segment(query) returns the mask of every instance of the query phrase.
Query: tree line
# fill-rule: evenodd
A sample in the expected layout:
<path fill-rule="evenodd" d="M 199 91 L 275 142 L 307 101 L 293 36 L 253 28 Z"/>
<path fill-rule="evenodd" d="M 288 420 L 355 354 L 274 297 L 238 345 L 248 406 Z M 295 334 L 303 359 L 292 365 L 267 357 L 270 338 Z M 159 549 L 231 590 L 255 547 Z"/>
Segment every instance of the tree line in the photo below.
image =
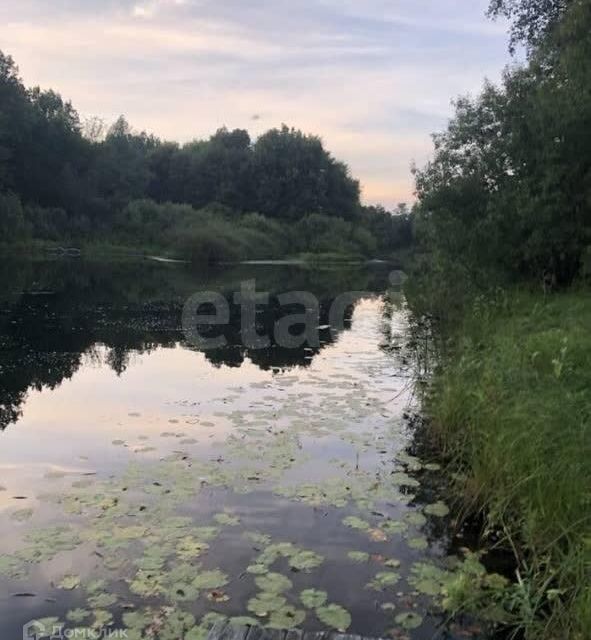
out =
<path fill-rule="evenodd" d="M 195 140 L 183 145 L 134 130 L 123 116 L 109 127 L 96 118 L 83 121 L 71 103 L 52 90 L 26 89 L 13 59 L 0 51 L 0 240 L 8 242 L 30 238 L 59 241 L 99 238 L 113 242 L 154 247 L 168 247 L 197 259 L 209 261 L 242 257 L 272 257 L 295 251 L 350 253 L 378 256 L 409 245 L 413 237 L 410 213 L 403 207 L 394 215 L 380 207 L 363 207 L 360 202 L 360 187 L 345 164 L 335 159 L 324 147 L 321 139 L 283 125 L 252 140 L 247 130 L 221 128 L 207 140 Z"/>
<path fill-rule="evenodd" d="M 526 63 L 506 68 L 500 87 L 487 82 L 478 97 L 461 97 L 455 104 L 455 114 L 446 131 L 434 136 L 434 157 L 425 167 L 415 170 L 418 201 L 417 232 L 429 262 L 433 267 L 489 282 L 491 273 L 511 278 L 543 277 L 551 283 L 568 284 L 589 269 L 591 238 L 591 0 L 492 0 L 489 11 L 491 17 L 507 17 L 511 25 L 511 49 L 525 51 Z"/>

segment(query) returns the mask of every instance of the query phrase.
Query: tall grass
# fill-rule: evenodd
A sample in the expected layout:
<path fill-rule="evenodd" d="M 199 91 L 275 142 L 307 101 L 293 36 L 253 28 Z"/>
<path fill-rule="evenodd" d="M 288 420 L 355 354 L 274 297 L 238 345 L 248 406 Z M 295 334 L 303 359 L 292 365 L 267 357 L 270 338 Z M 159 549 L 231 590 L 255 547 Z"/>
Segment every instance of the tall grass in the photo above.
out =
<path fill-rule="evenodd" d="M 521 596 L 509 604 L 516 624 L 528 639 L 589 639 L 591 631 L 591 297 L 586 289 L 548 296 L 529 292 L 514 291 L 476 300 L 452 334 L 451 347 L 436 375 L 429 403 L 433 433 L 454 467 L 460 494 L 465 496 L 467 511 L 484 513 L 490 530 L 500 531 L 504 543 L 515 552 Z"/>

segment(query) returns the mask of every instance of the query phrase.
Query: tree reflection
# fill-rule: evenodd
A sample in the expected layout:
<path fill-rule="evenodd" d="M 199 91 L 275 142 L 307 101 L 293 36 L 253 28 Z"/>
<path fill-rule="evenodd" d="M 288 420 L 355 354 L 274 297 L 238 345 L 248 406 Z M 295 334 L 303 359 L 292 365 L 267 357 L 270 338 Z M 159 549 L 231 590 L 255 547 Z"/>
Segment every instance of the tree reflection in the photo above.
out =
<path fill-rule="evenodd" d="M 316 295 L 320 303 L 319 325 L 328 325 L 331 301 L 343 291 L 383 291 L 384 274 L 363 269 L 313 270 L 283 266 L 263 267 L 244 267 L 196 273 L 189 268 L 157 264 L 144 261 L 114 264 L 56 260 L 48 262 L 3 262 L 0 271 L 0 430 L 18 420 L 29 389 L 57 388 L 63 380 L 71 378 L 82 365 L 95 357 L 98 345 L 108 348 L 107 356 L 98 364 L 108 366 L 119 375 L 123 374 L 133 356 L 179 345 L 188 349 L 198 350 L 186 341 L 181 325 L 182 308 L 187 298 L 199 290 L 214 290 L 223 293 L 229 301 L 244 279 L 256 279 L 258 290 L 270 291 L 270 303 L 257 312 L 257 331 L 270 337 L 270 345 L 263 349 L 248 349 L 242 345 L 239 307 L 231 303 L 230 322 L 222 329 L 226 342 L 226 347 L 204 351 L 206 359 L 214 366 L 240 367 L 247 358 L 262 370 L 310 366 L 314 357 L 337 337 L 336 331 L 320 331 L 320 345 L 315 347 L 285 348 L 275 343 L 273 331 L 276 321 L 286 312 L 277 302 L 277 294 L 292 290 L 309 291 Z M 353 307 L 346 309 L 344 329 L 350 329 Z"/>

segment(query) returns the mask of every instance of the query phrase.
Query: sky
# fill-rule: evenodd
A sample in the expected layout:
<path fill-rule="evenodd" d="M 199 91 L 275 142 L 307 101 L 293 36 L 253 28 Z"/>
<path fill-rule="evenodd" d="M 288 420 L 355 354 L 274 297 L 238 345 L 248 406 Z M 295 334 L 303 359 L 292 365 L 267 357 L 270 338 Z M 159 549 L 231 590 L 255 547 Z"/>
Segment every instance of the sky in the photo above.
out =
<path fill-rule="evenodd" d="M 350 165 L 352 174 L 361 181 L 363 202 L 388 206 L 413 201 L 412 163 L 425 164 L 432 150 L 431 133 L 443 129 L 453 112 L 452 99 L 460 95 L 477 93 L 485 77 L 497 82 L 508 59 L 506 25 L 489 21 L 485 15 L 488 0 L 1 0 L 0 5 L 0 48 L 16 60 L 25 84 L 55 89 L 72 102 L 83 117 L 98 116 L 110 123 L 123 113 L 136 130 L 145 130 L 160 137 L 181 142 L 208 137 L 222 126 L 248 129 L 253 137 L 283 123 L 320 136 L 334 156 Z"/>

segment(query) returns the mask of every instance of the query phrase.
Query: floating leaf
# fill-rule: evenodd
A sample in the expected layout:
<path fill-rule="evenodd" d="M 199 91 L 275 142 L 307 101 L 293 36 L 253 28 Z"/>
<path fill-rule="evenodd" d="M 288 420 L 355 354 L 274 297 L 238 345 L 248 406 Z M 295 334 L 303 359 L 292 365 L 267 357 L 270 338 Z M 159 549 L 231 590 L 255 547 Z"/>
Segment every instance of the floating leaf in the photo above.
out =
<path fill-rule="evenodd" d="M 348 558 L 356 562 L 362 563 L 368 561 L 370 556 L 367 552 L 357 551 L 351 551 L 347 553 Z"/>
<path fill-rule="evenodd" d="M 215 515 L 213 519 L 219 524 L 223 526 L 237 526 L 240 522 L 240 518 L 227 513 L 220 513 Z"/>
<path fill-rule="evenodd" d="M 265 575 L 258 576 L 255 580 L 256 585 L 264 592 L 275 593 L 281 593 L 288 590 L 292 587 L 292 582 L 288 578 L 281 574 L 272 572 Z"/>
<path fill-rule="evenodd" d="M 34 512 L 32 508 L 27 508 L 25 509 L 17 510 L 11 514 L 11 519 L 12 519 L 18 522 L 23 522 L 30 519 L 33 516 Z"/>
<path fill-rule="evenodd" d="M 151 572 L 140 570 L 131 582 L 129 587 L 132 593 L 144 597 L 151 597 L 163 594 L 166 590 L 164 577 L 159 574 Z"/>
<path fill-rule="evenodd" d="M 375 577 L 370 583 L 368 583 L 367 587 L 375 590 L 380 591 L 390 586 L 397 584 L 400 579 L 400 575 L 395 572 L 379 572 Z"/>
<path fill-rule="evenodd" d="M 413 585 L 416 590 L 423 594 L 431 596 L 436 596 L 440 595 L 442 588 L 440 584 L 436 580 L 427 578 L 422 578 L 424 579 L 419 579 L 413 582 Z"/>
<path fill-rule="evenodd" d="M 271 541 L 271 537 L 265 534 L 258 532 L 247 532 L 243 535 L 254 543 L 262 547 L 265 547 L 269 545 Z"/>
<path fill-rule="evenodd" d="M 275 629 L 291 629 L 297 627 L 305 620 L 306 614 L 305 612 L 289 605 L 288 605 L 272 612 L 267 627 Z"/>
<path fill-rule="evenodd" d="M 178 544 L 176 550 L 177 556 L 184 561 L 189 561 L 200 556 L 205 551 L 209 548 L 209 544 L 205 543 L 190 536 L 182 539 Z"/>
<path fill-rule="evenodd" d="M 188 602 L 195 601 L 199 596 L 199 589 L 189 582 L 175 582 L 167 589 L 166 594 L 169 599 L 174 602 Z"/>
<path fill-rule="evenodd" d="M 277 610 L 285 606 L 287 602 L 286 598 L 277 593 L 261 592 L 258 596 L 249 600 L 247 605 L 247 609 L 259 617 L 264 617 L 268 616 L 270 612 Z"/>
<path fill-rule="evenodd" d="M 407 513 L 405 517 L 406 521 L 411 524 L 419 527 L 426 524 L 427 520 L 423 514 L 417 511 L 412 511 Z"/>
<path fill-rule="evenodd" d="M 334 604 L 330 604 L 319 608 L 316 611 L 318 618 L 327 626 L 335 629 L 341 632 L 345 632 L 351 624 L 351 616 L 349 612 L 341 606 Z"/>
<path fill-rule="evenodd" d="M 194 616 L 189 613 L 176 610 L 178 611 L 173 611 L 166 617 L 164 625 L 158 632 L 158 636 L 159 640 L 178 640 L 185 637 L 186 632 L 193 628 L 196 622 Z"/>
<path fill-rule="evenodd" d="M 291 568 L 295 570 L 304 571 L 308 571 L 319 566 L 325 560 L 322 556 L 312 551 L 303 550 L 290 557 L 289 562 Z"/>
<path fill-rule="evenodd" d="M 408 529 L 408 525 L 404 522 L 400 521 L 388 520 L 380 524 L 380 528 L 388 534 L 393 534 L 404 533 Z"/>
<path fill-rule="evenodd" d="M 78 609 L 70 610 L 66 615 L 67 620 L 76 624 L 82 623 L 83 621 L 88 619 L 92 615 L 90 611 L 79 608 Z"/>
<path fill-rule="evenodd" d="M 370 529 L 370 524 L 363 520 L 354 516 L 350 516 L 343 519 L 343 524 L 348 527 L 358 530 L 366 531 Z"/>
<path fill-rule="evenodd" d="M 438 502 L 428 505 L 424 508 L 424 512 L 431 516 L 440 517 L 446 517 L 450 511 L 448 507 L 442 501 L 438 501 Z"/>
<path fill-rule="evenodd" d="M 238 627 L 251 626 L 255 626 L 259 624 L 256 619 L 248 616 L 238 616 L 232 617 L 229 621 L 230 625 Z M 188 640 L 188 636 L 186 636 L 186 640 Z"/>
<path fill-rule="evenodd" d="M 36 625 L 34 630 L 36 634 L 35 639 L 48 638 L 53 637 L 57 631 L 62 631 L 64 624 L 60 622 L 60 619 L 56 617 L 45 617 L 47 618 L 36 619 L 35 621 Z"/>
<path fill-rule="evenodd" d="M 411 538 L 407 541 L 408 546 L 413 549 L 420 550 L 424 550 L 428 548 L 428 541 L 425 537 L 420 536 Z"/>
<path fill-rule="evenodd" d="M 97 594 L 105 590 L 107 584 L 106 580 L 102 579 L 97 579 L 91 581 L 85 585 L 85 590 L 90 594 Z"/>
<path fill-rule="evenodd" d="M 73 590 L 79 587 L 81 582 L 80 577 L 76 575 L 65 575 L 61 580 L 56 586 L 60 589 L 67 590 Z"/>
<path fill-rule="evenodd" d="M 249 573 L 256 575 L 262 575 L 268 573 L 269 569 L 268 565 L 260 563 L 256 563 L 258 564 L 249 565 L 246 570 Z"/>
<path fill-rule="evenodd" d="M 419 487 L 420 483 L 415 479 L 411 477 L 407 474 L 403 472 L 397 472 L 392 474 L 391 479 L 393 483 L 401 486 L 414 487 Z"/>
<path fill-rule="evenodd" d="M 101 609 L 93 611 L 94 620 L 92 626 L 95 629 L 102 629 L 109 625 L 113 622 L 113 617 L 111 613 L 107 611 Z"/>
<path fill-rule="evenodd" d="M 411 612 L 406 612 L 400 614 L 395 617 L 395 622 L 406 630 L 410 630 L 418 628 L 422 624 L 423 620 L 421 616 L 415 613 Z"/>
<path fill-rule="evenodd" d="M 314 589 L 305 589 L 300 594 L 300 599 L 303 605 L 307 608 L 312 609 L 316 609 L 322 606 L 326 603 L 328 597 L 326 592 Z"/>
<path fill-rule="evenodd" d="M 195 626 L 185 633 L 184 640 L 206 640 L 209 634 L 209 629 L 203 626 Z"/>
<path fill-rule="evenodd" d="M 391 568 L 398 568 L 401 566 L 401 562 L 399 560 L 392 558 L 391 558 L 384 561 L 384 566 Z"/>
<path fill-rule="evenodd" d="M 112 606 L 116 603 L 118 599 L 116 595 L 109 593 L 100 593 L 93 596 L 88 599 L 88 604 L 94 609 L 105 609 Z"/>
<path fill-rule="evenodd" d="M 195 536 L 194 537 L 204 541 L 209 541 L 215 538 L 219 533 L 219 529 L 216 527 L 211 526 L 207 527 L 200 527 L 192 529 L 191 533 Z"/>
<path fill-rule="evenodd" d="M 228 582 L 228 576 L 219 570 L 215 569 L 216 570 L 205 571 L 197 575 L 193 581 L 194 586 L 199 589 L 213 589 L 225 586 Z"/>

